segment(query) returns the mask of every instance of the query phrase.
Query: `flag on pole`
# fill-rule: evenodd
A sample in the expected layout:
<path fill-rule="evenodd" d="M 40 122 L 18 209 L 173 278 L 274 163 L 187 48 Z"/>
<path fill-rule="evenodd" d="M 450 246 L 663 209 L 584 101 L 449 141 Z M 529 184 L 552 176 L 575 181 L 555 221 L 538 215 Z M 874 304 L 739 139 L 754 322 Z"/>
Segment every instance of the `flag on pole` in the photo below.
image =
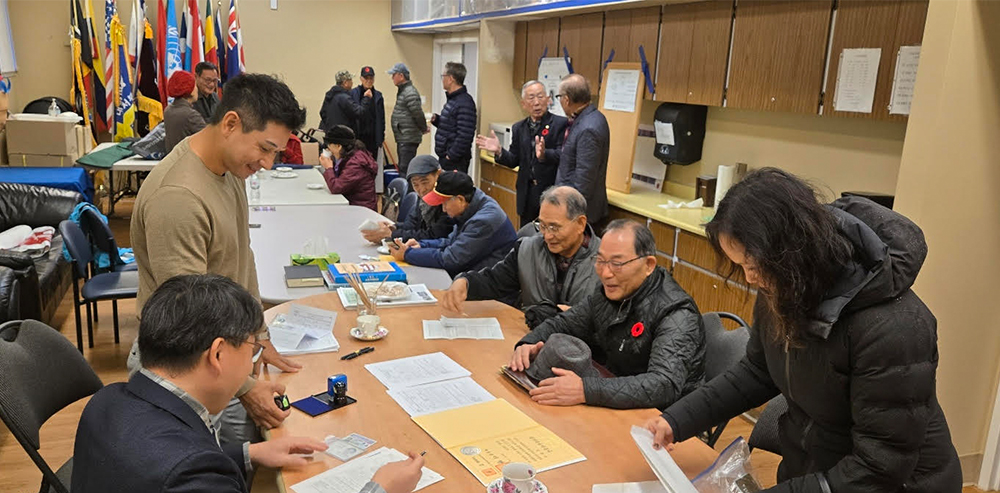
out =
<path fill-rule="evenodd" d="M 114 57 L 112 49 L 111 20 L 118 15 L 114 0 L 105 0 L 105 75 L 104 79 L 105 85 L 106 105 L 103 113 L 106 123 L 106 128 L 113 134 L 114 125 L 115 99 L 113 96 L 116 90 L 115 85 L 116 84 L 113 71 L 114 61 Z"/>
<path fill-rule="evenodd" d="M 87 84 L 90 79 L 90 72 L 84 62 L 88 53 L 84 52 L 83 45 L 84 35 L 80 25 L 84 23 L 82 10 L 78 0 L 71 0 L 70 6 L 71 10 L 71 19 L 70 40 L 72 52 L 72 79 L 70 93 L 70 101 L 74 106 L 76 111 L 82 114 L 84 125 L 88 132 L 91 133 L 90 108 L 90 103 Z M 87 40 L 89 44 L 89 36 L 85 36 Z"/>
<path fill-rule="evenodd" d="M 167 29 L 166 12 L 164 4 L 164 0 L 158 0 L 157 15 L 157 28 L 155 36 L 156 44 L 157 70 L 157 76 L 160 94 L 160 101 L 164 103 L 167 99 L 166 57 L 166 47 Z"/>
<path fill-rule="evenodd" d="M 224 82 L 226 79 L 226 60 L 228 29 L 228 15 L 224 15 L 223 0 L 216 0 L 217 2 L 215 25 L 215 31 L 218 44 L 218 50 L 217 50 L 219 74 L 220 80 Z M 221 95 L 222 84 L 219 84 L 219 90 Z"/>
<path fill-rule="evenodd" d="M 178 28 L 176 12 L 174 0 L 167 0 L 166 6 L 167 14 L 166 35 L 165 73 L 167 81 L 174 72 L 179 70 L 183 70 L 183 62 L 181 55 L 180 40 L 178 36 Z"/>
<path fill-rule="evenodd" d="M 142 43 L 144 32 L 145 8 L 145 4 L 144 0 L 132 0 L 132 8 L 130 22 L 128 29 L 128 44 L 129 60 L 134 70 L 141 55 Z"/>
<path fill-rule="evenodd" d="M 237 30 L 237 41 L 239 53 L 239 59 L 240 73 L 245 72 L 246 68 L 245 66 L 244 47 L 242 33 L 241 23 L 239 19 L 238 10 L 238 0 L 233 0 L 236 2 L 237 18 L 236 16 Z"/>
<path fill-rule="evenodd" d="M 86 4 L 84 15 L 85 22 L 89 33 L 89 48 L 92 65 L 91 84 L 93 88 L 92 95 L 94 108 L 93 117 L 95 124 L 95 133 L 108 132 L 108 127 L 106 116 L 107 102 L 105 90 L 105 77 L 100 48 L 93 22 L 94 17 L 92 0 L 85 0 Z"/>
<path fill-rule="evenodd" d="M 138 110 L 136 116 L 136 130 L 140 136 L 144 136 L 163 119 L 163 106 L 160 98 L 159 87 L 157 82 L 158 70 L 156 63 L 155 49 L 153 43 L 153 29 L 146 20 L 144 26 L 143 46 L 140 52 L 139 68 L 136 85 L 137 90 L 136 105 Z"/>
<path fill-rule="evenodd" d="M 179 44 L 182 68 L 186 71 L 190 71 L 190 61 L 187 57 L 188 43 L 188 23 L 187 21 L 190 15 L 188 9 L 189 7 L 185 0 L 180 0 L 183 4 L 183 9 L 180 20 L 179 39 Z"/>
<path fill-rule="evenodd" d="M 126 30 L 116 15 L 112 20 L 111 30 L 112 34 L 112 47 L 115 54 L 114 63 L 114 72 L 116 84 L 115 98 L 116 102 L 114 140 L 119 142 L 124 139 L 134 137 L 135 109 L 133 94 L 133 80 L 128 55 Z"/>
<path fill-rule="evenodd" d="M 240 41 L 238 15 L 235 0 L 230 0 L 228 32 L 226 41 L 227 49 L 226 57 L 227 67 L 226 74 L 227 80 L 239 75 L 243 70 L 240 54 Z"/>
<path fill-rule="evenodd" d="M 216 35 L 216 25 L 215 20 L 212 14 L 211 4 L 211 0 L 206 0 L 206 13 L 204 23 L 204 60 L 208 62 L 212 63 L 218 67 L 219 63 L 218 54 L 218 39 Z"/>
<path fill-rule="evenodd" d="M 186 39 L 185 68 L 192 72 L 196 66 L 204 60 L 204 37 L 197 0 L 187 0 L 187 5 L 185 10 L 188 33 Z"/>

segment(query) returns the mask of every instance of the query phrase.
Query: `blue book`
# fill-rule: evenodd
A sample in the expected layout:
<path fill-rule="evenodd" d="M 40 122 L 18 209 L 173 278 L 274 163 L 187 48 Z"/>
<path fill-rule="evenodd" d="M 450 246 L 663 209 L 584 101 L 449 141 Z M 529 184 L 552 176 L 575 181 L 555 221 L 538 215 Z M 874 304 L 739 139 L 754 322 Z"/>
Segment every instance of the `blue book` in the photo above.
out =
<path fill-rule="evenodd" d="M 362 282 L 381 282 L 384 280 L 388 282 L 396 281 L 406 283 L 407 279 L 406 273 L 394 262 L 366 262 L 364 263 L 338 263 L 328 265 L 328 271 L 333 279 L 329 279 L 328 282 L 332 280 L 333 286 L 349 286 L 347 273 L 352 272 L 357 272 Z"/>

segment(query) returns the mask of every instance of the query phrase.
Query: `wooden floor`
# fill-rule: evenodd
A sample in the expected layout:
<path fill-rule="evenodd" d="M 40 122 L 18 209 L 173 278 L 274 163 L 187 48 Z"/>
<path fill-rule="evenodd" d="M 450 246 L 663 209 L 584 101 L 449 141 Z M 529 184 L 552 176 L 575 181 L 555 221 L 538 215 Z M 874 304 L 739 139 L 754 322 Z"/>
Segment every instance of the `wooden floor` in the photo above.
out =
<path fill-rule="evenodd" d="M 130 300 L 119 302 L 121 344 L 114 345 L 110 304 L 104 302 L 100 308 L 100 320 L 95 327 L 95 348 L 85 348 L 84 355 L 105 384 L 124 381 L 127 375 L 125 367 L 129 348 L 136 335 L 138 326 L 134 302 Z M 42 475 L 7 430 L 0 424 L 0 493 L 24 493 L 37 491 Z M 42 455 L 52 468 L 56 469 L 72 455 L 76 425 L 87 399 L 73 404 L 51 418 L 42 428 L 40 438 Z M 751 456 L 755 476 L 765 488 L 773 485 L 779 457 L 757 449 Z M 75 326 L 71 290 L 61 303 L 51 324 L 75 344 Z M 131 210 L 131 201 L 123 201 L 117 205 L 116 216 L 109 221 L 120 247 L 128 247 L 128 215 Z M 716 448 L 720 451 L 738 436 L 748 437 L 752 428 L 750 423 L 737 417 L 729 423 Z M 255 493 L 267 493 L 276 491 L 273 471 L 260 471 L 255 477 L 253 489 Z M 964 493 L 972 493 L 980 490 L 965 487 Z"/>

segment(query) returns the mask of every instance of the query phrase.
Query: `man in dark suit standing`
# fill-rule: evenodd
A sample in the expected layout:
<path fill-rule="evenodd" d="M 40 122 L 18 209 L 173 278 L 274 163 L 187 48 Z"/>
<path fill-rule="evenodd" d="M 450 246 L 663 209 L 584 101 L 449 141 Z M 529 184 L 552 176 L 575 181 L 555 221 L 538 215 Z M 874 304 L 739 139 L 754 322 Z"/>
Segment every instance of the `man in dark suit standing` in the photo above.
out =
<path fill-rule="evenodd" d="M 114 383 L 97 392 L 87 405 L 81 417 L 75 443 L 71 489 L 74 493 L 201 492 L 247 493 L 247 475 L 255 465 L 278 468 L 302 466 L 308 463 L 303 455 L 327 449 L 325 443 L 310 438 L 285 437 L 254 444 L 229 444 L 222 446 L 210 416 L 224 410 L 258 360 L 263 348 L 256 340 L 264 321 L 260 305 L 252 295 L 232 280 L 218 275 L 181 275 L 164 282 L 143 306 L 138 339 L 142 368 L 126 383 Z M 423 458 L 411 454 L 411 460 L 388 464 L 379 470 L 362 492 L 394 493 L 411 492 L 420 477 Z"/>
<path fill-rule="evenodd" d="M 548 110 L 549 99 L 544 85 L 537 81 L 533 80 L 523 85 L 521 104 L 529 116 L 513 125 L 510 150 L 503 150 L 495 134 L 492 130 L 489 137 L 479 135 L 475 138 L 477 146 L 492 153 L 497 164 L 513 168 L 519 167 L 517 182 L 517 211 L 520 218 L 520 226 L 524 227 L 539 217 L 541 194 L 555 183 L 560 159 L 560 149 L 563 143 L 567 122 L 567 118 L 551 114 Z M 539 140 L 544 141 L 544 148 L 541 154 L 536 154 L 536 144 Z"/>
<path fill-rule="evenodd" d="M 610 142 L 610 130 L 606 119 L 591 102 L 591 94 L 589 85 L 584 77 L 578 74 L 572 74 L 562 79 L 557 96 L 569 120 L 567 135 L 561 151 L 561 156 L 555 184 L 573 186 L 586 198 L 588 206 L 587 217 L 591 224 L 597 224 L 607 216 L 608 210 L 606 179 Z M 539 142 L 538 151 L 544 151 L 545 142 Z"/>

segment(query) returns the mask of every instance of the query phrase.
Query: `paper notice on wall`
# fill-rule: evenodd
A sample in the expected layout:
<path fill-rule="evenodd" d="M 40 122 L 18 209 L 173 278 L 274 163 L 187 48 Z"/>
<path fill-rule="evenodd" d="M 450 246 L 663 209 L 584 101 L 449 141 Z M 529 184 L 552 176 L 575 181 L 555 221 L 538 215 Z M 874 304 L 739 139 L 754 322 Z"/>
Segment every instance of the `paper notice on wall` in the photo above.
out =
<path fill-rule="evenodd" d="M 871 113 L 874 100 L 874 96 L 881 52 L 881 48 L 859 48 L 855 49 L 844 49 L 840 56 L 834 101 L 834 110 L 839 111 L 850 112 Z"/>
<path fill-rule="evenodd" d="M 674 132 L 672 123 L 667 123 L 659 121 L 654 121 L 654 124 L 657 144 L 664 145 L 675 145 Z"/>
<path fill-rule="evenodd" d="M 901 46 L 898 52 L 889 109 L 890 114 L 909 115 L 915 85 L 921 46 Z"/>
<path fill-rule="evenodd" d="M 559 86 L 560 81 L 570 73 L 565 59 L 561 57 L 547 57 L 541 59 L 538 71 L 538 81 L 544 85 L 549 98 L 549 112 L 556 115 L 565 116 L 565 114 L 560 103 L 555 96 L 558 94 Z"/>
<path fill-rule="evenodd" d="M 635 111 L 636 99 L 638 95 L 640 72 L 639 70 L 630 70 L 613 69 L 608 70 L 607 87 L 605 90 L 605 99 L 603 109 L 610 110 L 628 112 L 630 113 Z"/>

